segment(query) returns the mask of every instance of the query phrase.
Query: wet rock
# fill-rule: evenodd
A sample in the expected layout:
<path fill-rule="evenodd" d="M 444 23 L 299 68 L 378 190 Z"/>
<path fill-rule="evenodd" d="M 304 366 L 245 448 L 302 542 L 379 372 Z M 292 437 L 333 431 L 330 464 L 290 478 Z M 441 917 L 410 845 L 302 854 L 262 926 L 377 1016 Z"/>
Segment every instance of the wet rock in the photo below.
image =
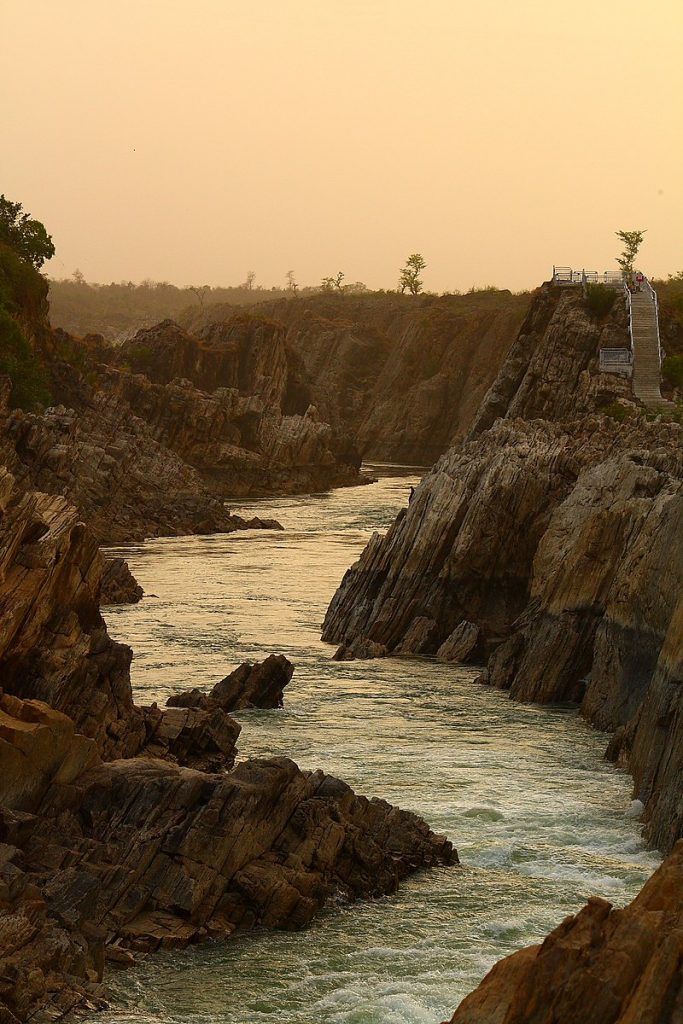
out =
<path fill-rule="evenodd" d="M 104 567 L 101 584 L 100 601 L 102 605 L 123 604 L 134 604 L 139 602 L 144 595 L 143 589 L 137 582 L 129 568 L 128 563 L 121 557 L 106 557 L 104 561 Z"/>
<path fill-rule="evenodd" d="M 480 629 L 476 624 L 463 620 L 444 641 L 437 650 L 436 654 L 437 660 L 449 662 L 464 662 L 474 657 L 479 647 Z"/>
<path fill-rule="evenodd" d="M 294 667 L 284 655 L 271 655 L 261 663 L 251 664 L 247 663 L 243 664 L 214 686 L 209 695 L 209 699 L 216 702 L 225 712 L 247 707 L 264 708 L 282 707 L 283 703 L 283 690 L 292 678 Z"/>
<path fill-rule="evenodd" d="M 496 964 L 474 992 L 462 1002 L 449 1024 L 576 1024 L 676 1024 L 683 1019 L 683 843 L 679 843 L 631 904 L 623 909 L 615 909 L 604 899 L 592 898 L 578 914 L 568 918 L 540 944 L 520 951 Z"/>
<path fill-rule="evenodd" d="M 332 656 L 332 660 L 341 661 L 348 661 L 357 659 L 366 660 L 387 656 L 388 652 L 387 648 L 383 644 L 378 644 L 363 638 L 347 645 L 342 643 Z"/>
<path fill-rule="evenodd" d="M 271 655 L 260 663 L 244 663 L 218 683 L 207 693 L 197 688 L 172 695 L 167 702 L 168 707 L 195 708 L 218 708 L 225 712 L 233 711 L 243 708 L 277 708 L 283 705 L 283 690 L 290 681 L 294 672 L 294 667 L 284 655 Z"/>

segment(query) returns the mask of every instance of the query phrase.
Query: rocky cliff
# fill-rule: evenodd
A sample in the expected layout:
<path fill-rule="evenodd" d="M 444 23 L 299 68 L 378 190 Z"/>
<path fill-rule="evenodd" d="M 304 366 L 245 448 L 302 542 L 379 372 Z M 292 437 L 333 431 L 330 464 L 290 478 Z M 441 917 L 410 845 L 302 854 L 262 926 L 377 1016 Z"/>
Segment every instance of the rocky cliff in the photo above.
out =
<path fill-rule="evenodd" d="M 102 1006 L 105 962 L 131 963 L 135 952 L 180 946 L 258 926 L 300 928 L 335 894 L 353 899 L 392 892 L 403 877 L 417 868 L 458 859 L 447 840 L 432 834 L 424 822 L 381 801 L 356 796 L 345 784 L 320 772 L 303 771 L 286 758 L 244 762 L 232 770 L 239 727 L 223 708 L 233 703 L 275 699 L 292 672 L 283 658 L 231 674 L 197 707 L 139 708 L 133 704 L 129 675 L 130 649 L 110 640 L 98 608 L 104 564 L 96 541 L 64 498 L 19 490 L 6 470 L 0 472 L 0 1018 L 8 1023 L 49 1021 L 71 1009 Z"/>
<path fill-rule="evenodd" d="M 110 350 L 107 357 L 113 365 L 109 372 L 101 371 L 102 387 L 120 397 L 147 424 L 156 440 L 195 469 L 213 492 L 230 496 L 317 490 L 332 486 L 364 482 L 358 474 L 360 457 L 347 433 L 328 424 L 313 404 L 311 391 L 293 380 L 282 326 L 264 318 L 234 313 L 226 322 L 204 325 L 191 335 L 169 321 L 140 333 L 120 348 Z"/>
<path fill-rule="evenodd" d="M 518 332 L 529 305 L 529 296 L 513 296 L 508 292 L 484 292 L 460 296 L 407 296 L 379 293 L 339 296 L 323 294 L 259 304 L 250 311 L 284 326 L 291 369 L 291 399 L 300 391 L 309 394 L 321 417 L 337 429 L 351 434 L 365 459 L 430 465 L 458 435 L 466 431 Z M 198 331 L 235 313 L 219 305 L 189 312 L 182 321 L 191 331 Z"/>
<path fill-rule="evenodd" d="M 568 918 L 539 945 L 519 951 L 495 965 L 473 993 L 462 1002 L 449 1024 L 577 1024 L 678 1024 L 683 1018 L 683 843 L 679 844 L 630 905 L 617 911 L 605 900 L 594 898 L 576 915 Z"/>
<path fill-rule="evenodd" d="M 587 718 L 602 729 L 619 730 L 609 751 L 634 773 L 636 796 L 644 801 L 648 839 L 666 850 L 683 833 L 681 743 L 681 638 L 679 602 L 683 584 L 683 431 L 677 423 L 650 422 L 635 410 L 622 423 L 598 411 L 621 385 L 595 373 L 598 343 L 619 330 L 619 309 L 603 323 L 592 317 L 577 295 L 546 288 L 540 293 L 468 436 L 440 459 L 385 536 L 375 535 L 334 596 L 324 623 L 324 640 L 343 645 L 338 655 L 418 654 L 487 664 L 482 680 L 506 690 L 516 699 L 580 704 Z"/>
<path fill-rule="evenodd" d="M 19 486 L 62 495 L 77 505 L 102 543 L 119 543 L 155 535 L 220 532 L 264 524 L 257 521 L 247 524 L 224 509 L 225 497 L 324 489 L 332 486 L 365 482 L 358 472 L 360 458 L 348 436 L 322 419 L 302 387 L 293 387 L 282 326 L 246 315 L 232 317 L 230 324 L 207 327 L 194 338 L 169 321 L 145 331 L 119 350 L 98 337 L 74 338 L 50 327 L 47 318 L 47 282 L 32 268 L 5 247 L 0 252 L 1 331 L 8 331 L 13 350 L 0 358 L 0 417 L 0 463 L 11 470 Z"/>

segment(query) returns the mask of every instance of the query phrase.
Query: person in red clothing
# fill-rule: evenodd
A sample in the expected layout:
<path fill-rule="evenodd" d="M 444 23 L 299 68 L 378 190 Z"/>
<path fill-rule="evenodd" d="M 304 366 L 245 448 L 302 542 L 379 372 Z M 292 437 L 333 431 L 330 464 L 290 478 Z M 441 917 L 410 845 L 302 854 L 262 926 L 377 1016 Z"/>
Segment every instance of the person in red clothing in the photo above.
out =
<path fill-rule="evenodd" d="M 641 290 L 644 280 L 644 276 L 642 272 L 638 271 L 635 276 L 636 288 L 637 292 Z"/>

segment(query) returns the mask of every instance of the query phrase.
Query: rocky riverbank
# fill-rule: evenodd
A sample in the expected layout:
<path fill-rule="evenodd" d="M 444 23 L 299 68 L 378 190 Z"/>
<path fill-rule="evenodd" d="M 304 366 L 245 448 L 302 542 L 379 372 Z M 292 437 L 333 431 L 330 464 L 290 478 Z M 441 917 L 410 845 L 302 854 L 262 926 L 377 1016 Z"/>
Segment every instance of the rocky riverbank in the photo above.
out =
<path fill-rule="evenodd" d="M 169 321 L 142 332 L 123 348 L 111 347 L 100 337 L 75 338 L 48 325 L 47 282 L 5 246 L 0 252 L 3 311 L 10 321 L 25 363 L 9 363 L 9 376 L 0 377 L 0 463 L 11 471 L 19 487 L 67 496 L 103 544 L 116 544 L 151 536 L 222 532 L 276 525 L 255 520 L 247 523 L 224 507 L 226 499 L 260 494 L 318 490 L 368 481 L 359 471 L 360 456 L 346 432 L 334 428 L 318 414 L 309 392 L 296 377 L 285 344 L 282 326 L 241 314 L 226 324 L 210 326 L 192 336 Z"/>
<path fill-rule="evenodd" d="M 599 412 L 614 382 L 595 373 L 598 343 L 620 329 L 619 312 L 602 324 L 591 317 L 578 296 L 547 289 L 539 296 L 466 441 L 450 450 L 424 479 L 385 537 L 374 536 L 360 559 L 346 575 L 327 612 L 323 639 L 342 645 L 337 657 L 412 654 L 487 664 L 482 680 L 508 691 L 516 699 L 580 704 L 584 715 L 598 727 L 616 732 L 608 754 L 628 766 L 635 778 L 635 796 L 645 804 L 646 833 L 651 842 L 666 851 L 683 832 L 680 792 L 683 787 L 681 679 L 681 596 L 683 588 L 683 431 L 677 423 L 650 422 L 634 407 L 621 423 Z M 574 401 L 581 415 L 568 415 Z M 489 425 L 494 408 L 500 417 Z"/>
<path fill-rule="evenodd" d="M 141 708 L 133 703 L 129 677 L 130 649 L 110 639 L 98 607 L 104 565 L 96 540 L 64 498 L 19 490 L 9 474 L 0 472 L 0 1014 L 6 1022 L 47 1021 L 76 1008 L 101 1007 L 107 997 L 102 983 L 107 963 L 130 964 L 136 952 L 180 946 L 258 926 L 299 929 L 335 894 L 353 899 L 392 892 L 407 873 L 424 866 L 458 860 L 446 838 L 435 836 L 417 816 L 354 794 L 348 786 L 322 772 L 303 771 L 285 757 L 245 762 L 231 772 L 239 727 L 224 708 L 264 698 L 276 703 L 292 671 L 279 662 L 235 672 L 193 707 Z"/>

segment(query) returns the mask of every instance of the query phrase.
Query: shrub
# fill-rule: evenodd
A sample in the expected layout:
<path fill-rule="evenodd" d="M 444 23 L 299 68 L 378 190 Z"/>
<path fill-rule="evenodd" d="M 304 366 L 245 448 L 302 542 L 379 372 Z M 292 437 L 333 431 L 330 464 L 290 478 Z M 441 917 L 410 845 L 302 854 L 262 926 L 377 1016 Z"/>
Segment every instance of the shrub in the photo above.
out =
<path fill-rule="evenodd" d="M 662 374 L 664 378 L 676 387 L 683 387 L 683 355 L 672 355 L 665 358 L 662 364 Z"/>
<path fill-rule="evenodd" d="M 154 360 L 154 354 L 150 347 L 142 344 L 137 344 L 129 347 L 126 354 L 128 363 L 133 370 L 145 370 L 150 368 Z"/>
<path fill-rule="evenodd" d="M 619 401 L 614 401 L 605 406 L 600 410 L 604 415 L 608 416 L 618 422 L 623 422 L 632 415 L 631 410 L 629 409 Z"/>
<path fill-rule="evenodd" d="M 51 398 L 44 371 L 19 326 L 6 309 L 0 306 L 0 374 L 7 374 L 13 383 L 10 395 L 10 405 L 14 408 L 21 408 L 27 412 L 48 404 Z"/>
<path fill-rule="evenodd" d="M 601 283 L 589 283 L 587 286 L 585 302 L 587 308 L 593 315 L 599 318 L 603 317 L 611 310 L 616 298 L 616 294 L 615 290 Z"/>

